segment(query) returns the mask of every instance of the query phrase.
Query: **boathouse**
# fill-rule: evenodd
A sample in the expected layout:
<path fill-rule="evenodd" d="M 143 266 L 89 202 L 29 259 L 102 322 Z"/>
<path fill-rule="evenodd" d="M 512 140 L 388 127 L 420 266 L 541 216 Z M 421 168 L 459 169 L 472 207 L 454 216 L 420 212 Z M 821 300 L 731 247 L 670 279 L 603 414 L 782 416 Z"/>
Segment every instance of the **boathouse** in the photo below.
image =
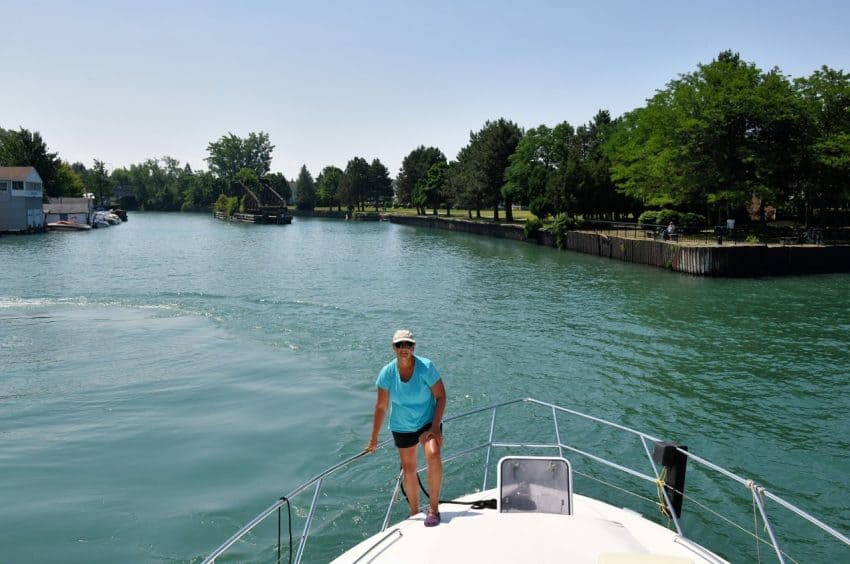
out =
<path fill-rule="evenodd" d="M 44 230 L 45 220 L 42 206 L 43 194 L 43 181 L 34 167 L 30 166 L 0 167 L 0 232 L 15 232 L 22 233 Z"/>
<path fill-rule="evenodd" d="M 77 223 L 91 225 L 93 217 L 94 207 L 93 205 L 94 201 L 93 197 L 72 198 L 66 197 L 60 197 L 58 198 L 50 198 L 48 202 L 43 207 L 46 223 L 50 223 L 58 221 L 73 221 Z"/>
<path fill-rule="evenodd" d="M 261 180 L 257 185 L 250 187 L 242 182 L 236 181 L 232 187 L 234 192 L 241 192 L 244 211 L 227 216 L 224 212 L 218 211 L 214 214 L 216 218 L 226 220 L 251 223 L 274 224 L 291 224 L 293 217 L 288 210 L 286 200 L 268 184 Z"/>

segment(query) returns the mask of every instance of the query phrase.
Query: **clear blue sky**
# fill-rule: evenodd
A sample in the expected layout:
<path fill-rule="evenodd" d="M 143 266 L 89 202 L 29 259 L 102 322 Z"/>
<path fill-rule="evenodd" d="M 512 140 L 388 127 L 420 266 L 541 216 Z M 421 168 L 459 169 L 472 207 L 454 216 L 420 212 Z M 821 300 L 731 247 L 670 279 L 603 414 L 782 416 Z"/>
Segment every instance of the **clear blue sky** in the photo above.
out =
<path fill-rule="evenodd" d="M 568 121 L 574 125 L 588 122 L 600 108 L 617 116 L 639 106 L 671 80 L 729 48 L 764 70 L 775 66 L 791 77 L 807 76 L 822 65 L 850 71 L 850 2 L 839 0 L 666 1 L 654 0 L 373 1 L 136 0 L 80 1 L 0 0 L 0 77 L 0 127 L 39 130 L 50 148 L 68 162 L 102 160 L 112 169 L 167 155 L 204 169 L 207 143 L 231 132 L 242 137 L 255 130 L 268 132 L 275 147 L 272 169 L 294 179 L 303 164 L 315 176 L 329 163 L 343 168 L 351 157 L 379 158 L 395 177 L 404 156 L 419 145 L 438 146 L 450 159 L 486 121 L 505 117 L 525 128 Z"/>

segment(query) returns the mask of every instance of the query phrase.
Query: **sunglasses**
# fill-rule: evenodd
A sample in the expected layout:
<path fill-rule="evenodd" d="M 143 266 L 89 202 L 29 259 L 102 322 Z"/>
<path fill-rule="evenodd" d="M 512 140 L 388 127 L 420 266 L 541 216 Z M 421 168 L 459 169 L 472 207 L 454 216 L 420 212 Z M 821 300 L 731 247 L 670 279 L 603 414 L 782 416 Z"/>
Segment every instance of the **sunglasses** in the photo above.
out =
<path fill-rule="evenodd" d="M 400 341 L 402 342 L 394 343 L 394 347 L 397 349 L 408 348 L 412 348 L 414 347 L 414 343 L 409 342 L 405 341 Z"/>

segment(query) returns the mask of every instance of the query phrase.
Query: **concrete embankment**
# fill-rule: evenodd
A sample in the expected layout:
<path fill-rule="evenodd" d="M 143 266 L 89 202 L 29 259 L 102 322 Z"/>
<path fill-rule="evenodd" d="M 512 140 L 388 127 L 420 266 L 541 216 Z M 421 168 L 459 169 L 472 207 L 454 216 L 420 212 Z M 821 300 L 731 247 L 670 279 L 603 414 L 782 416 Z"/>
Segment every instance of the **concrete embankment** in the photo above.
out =
<path fill-rule="evenodd" d="M 610 235 L 599 232 L 574 231 L 566 234 L 565 249 L 623 261 L 669 269 L 673 271 L 703 276 L 744 277 L 844 272 L 850 272 L 850 245 L 828 246 L 804 245 L 774 246 L 756 244 L 720 245 L 695 245 L 645 239 L 636 239 Z M 389 220 L 395 223 L 463 232 L 522 241 L 556 247 L 555 238 L 551 233 L 541 232 L 536 239 L 526 239 L 522 225 L 493 223 L 427 216 L 410 216 L 390 215 Z"/>
<path fill-rule="evenodd" d="M 349 213 L 345 211 L 325 210 L 303 210 L 293 209 L 289 212 L 296 217 L 311 217 L 322 218 L 343 219 L 347 219 Z"/>

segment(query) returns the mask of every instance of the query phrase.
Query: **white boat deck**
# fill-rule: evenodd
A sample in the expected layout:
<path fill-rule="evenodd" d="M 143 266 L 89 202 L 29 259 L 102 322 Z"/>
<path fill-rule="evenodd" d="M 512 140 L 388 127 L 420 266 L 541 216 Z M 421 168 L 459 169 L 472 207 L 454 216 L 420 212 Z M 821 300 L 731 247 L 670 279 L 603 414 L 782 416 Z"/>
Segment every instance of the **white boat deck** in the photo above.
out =
<path fill-rule="evenodd" d="M 336 564 L 404 562 L 408 564 L 423 563 L 479 562 L 496 563 L 510 562 L 620 564 L 663 564 L 722 563 L 728 562 L 696 544 L 630 510 L 621 509 L 584 496 L 574 495 L 574 515 L 531 513 L 500 513 L 495 509 L 471 509 L 468 505 L 440 504 L 441 525 L 431 528 L 424 527 L 424 514 L 418 514 L 392 526 L 360 543 L 332 562 Z M 493 499 L 498 495 L 496 489 L 460 498 L 465 501 Z"/>

